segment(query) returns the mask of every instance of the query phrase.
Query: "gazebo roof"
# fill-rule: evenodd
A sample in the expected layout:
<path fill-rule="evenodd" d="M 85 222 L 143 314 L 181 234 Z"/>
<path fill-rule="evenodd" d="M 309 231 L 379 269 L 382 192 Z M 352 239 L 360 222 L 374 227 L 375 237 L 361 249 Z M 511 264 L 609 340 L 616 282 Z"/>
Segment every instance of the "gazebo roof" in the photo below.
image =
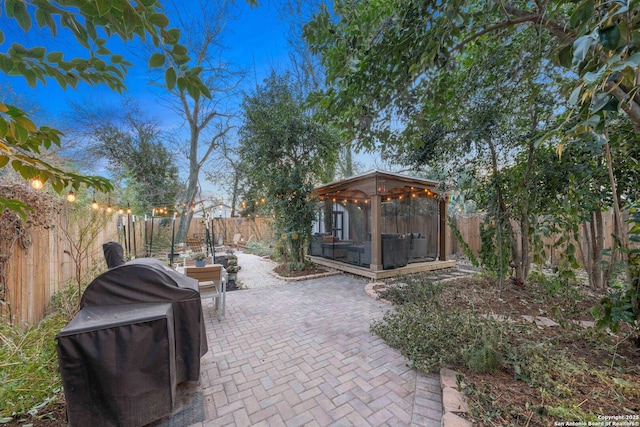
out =
<path fill-rule="evenodd" d="M 418 194 L 431 197 L 439 195 L 437 188 L 439 182 L 380 170 L 376 169 L 341 180 L 333 182 L 316 187 L 314 191 L 315 195 L 321 198 L 324 197 L 355 198 L 364 196 L 368 197 L 377 194 L 383 196 L 395 196 L 405 194 Z"/>

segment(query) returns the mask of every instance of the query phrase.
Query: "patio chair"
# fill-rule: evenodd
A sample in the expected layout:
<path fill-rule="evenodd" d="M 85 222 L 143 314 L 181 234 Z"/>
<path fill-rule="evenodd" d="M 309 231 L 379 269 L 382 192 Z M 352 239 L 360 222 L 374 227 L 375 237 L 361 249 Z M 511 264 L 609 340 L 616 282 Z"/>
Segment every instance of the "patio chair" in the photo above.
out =
<path fill-rule="evenodd" d="M 236 233 L 238 234 L 235 234 L 232 241 L 234 247 L 235 246 L 237 250 L 239 247 L 240 242 L 242 241 L 242 237 L 240 233 Z"/>
<path fill-rule="evenodd" d="M 197 238 L 191 238 L 187 237 L 186 241 L 186 245 L 188 250 L 192 250 L 194 252 L 204 252 L 203 247 L 204 249 L 204 243 L 201 239 Z"/>
<path fill-rule="evenodd" d="M 200 291 L 206 290 L 212 288 L 216 289 L 216 293 L 206 295 L 206 298 L 216 299 L 216 309 L 218 312 L 218 319 L 220 320 L 225 313 L 226 294 L 227 274 L 225 269 L 219 264 L 215 264 L 202 267 L 185 266 L 184 271 L 185 275 L 198 280 Z"/>

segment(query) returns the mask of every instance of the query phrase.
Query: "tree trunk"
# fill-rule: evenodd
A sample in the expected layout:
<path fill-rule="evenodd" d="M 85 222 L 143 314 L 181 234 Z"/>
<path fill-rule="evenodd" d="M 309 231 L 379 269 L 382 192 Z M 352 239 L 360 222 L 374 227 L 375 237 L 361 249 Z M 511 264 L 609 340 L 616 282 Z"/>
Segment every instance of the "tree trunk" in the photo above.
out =
<path fill-rule="evenodd" d="M 600 206 L 598 206 L 596 210 L 591 213 L 590 231 L 591 239 L 591 243 L 589 246 L 591 250 L 590 255 L 590 267 L 589 271 L 590 285 L 595 288 L 604 288 L 604 278 L 601 264 L 602 258 L 602 252 L 604 245 L 604 233 L 602 213 Z"/>
<path fill-rule="evenodd" d="M 622 221 L 622 217 L 619 196 L 618 198 L 617 186 L 614 175 L 610 145 L 608 139 L 608 135 L 605 129 L 605 136 L 608 140 L 604 145 L 605 153 L 605 158 L 606 160 L 614 205 L 615 221 L 620 241 L 621 248 L 625 250 L 623 256 L 627 258 L 624 261 L 626 268 L 626 277 L 629 284 L 631 284 L 630 266 L 627 249 L 629 248 L 627 233 L 625 225 Z"/>
<path fill-rule="evenodd" d="M 528 214 L 523 213 L 521 217 L 520 226 L 521 234 L 521 238 L 520 263 L 522 266 L 522 276 L 516 276 L 516 280 L 521 279 L 523 284 L 528 276 L 530 267 L 529 246 L 530 242 L 529 233 L 529 229 L 530 223 Z"/>
<path fill-rule="evenodd" d="M 516 280 L 520 280 L 524 284 L 528 276 L 530 269 L 530 260 L 529 251 L 530 239 L 529 235 L 530 221 L 530 205 L 528 197 L 524 197 L 521 203 L 520 214 L 521 245 L 520 262 L 522 266 L 522 276 L 516 275 Z M 528 144 L 527 167 L 523 179 L 523 187 L 527 193 L 531 193 L 531 175 L 534 163 L 536 150 L 534 141 L 532 139 Z M 538 115 L 534 108 L 531 116 L 532 130 L 534 133 L 538 122 Z"/>
<path fill-rule="evenodd" d="M 237 168 L 234 168 L 235 172 L 234 173 L 234 178 L 233 182 L 232 195 L 231 208 L 230 215 L 232 218 L 236 216 L 236 208 L 238 201 L 239 188 L 240 180 L 240 175 Z"/>
<path fill-rule="evenodd" d="M 494 186 L 496 193 L 498 203 L 500 227 L 507 226 L 501 230 L 507 229 L 509 233 L 510 252 L 515 272 L 515 279 L 517 284 L 523 284 L 525 277 L 521 254 L 518 250 L 518 244 L 515 231 L 512 226 L 504 197 L 502 193 L 501 182 L 501 175 L 498 169 L 497 158 L 497 154 L 493 142 L 489 139 L 487 139 L 487 144 L 490 150 L 494 180 Z M 498 262 L 503 263 L 502 258 Z M 500 240 L 498 244 L 503 244 Z"/>
<path fill-rule="evenodd" d="M 199 166 L 196 161 L 192 158 L 191 166 L 184 204 L 185 204 L 184 211 L 179 212 L 180 216 L 179 227 L 175 239 L 176 242 L 185 242 L 193 215 L 192 206 L 198 190 L 198 184 Z M 196 170 L 194 172 L 194 162 Z"/>
<path fill-rule="evenodd" d="M 581 258 L 582 262 L 585 267 L 586 271 L 588 272 L 589 286 L 593 288 L 595 287 L 594 280 L 592 273 L 592 241 L 592 237 L 591 222 L 584 221 L 582 224 L 584 244 L 586 247 L 586 251 L 581 251 Z"/>

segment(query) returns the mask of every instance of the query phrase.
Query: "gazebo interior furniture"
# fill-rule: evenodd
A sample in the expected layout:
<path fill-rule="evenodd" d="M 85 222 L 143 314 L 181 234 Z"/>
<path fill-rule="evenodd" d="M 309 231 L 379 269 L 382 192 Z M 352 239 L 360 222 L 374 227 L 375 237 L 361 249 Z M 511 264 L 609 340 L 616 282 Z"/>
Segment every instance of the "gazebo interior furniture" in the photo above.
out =
<path fill-rule="evenodd" d="M 313 262 L 376 280 L 404 274 L 453 267 L 455 260 L 447 260 L 446 224 L 448 196 L 438 189 L 438 182 L 377 170 L 365 173 L 317 187 L 313 192 L 318 200 L 316 220 L 313 226 L 309 254 Z"/>

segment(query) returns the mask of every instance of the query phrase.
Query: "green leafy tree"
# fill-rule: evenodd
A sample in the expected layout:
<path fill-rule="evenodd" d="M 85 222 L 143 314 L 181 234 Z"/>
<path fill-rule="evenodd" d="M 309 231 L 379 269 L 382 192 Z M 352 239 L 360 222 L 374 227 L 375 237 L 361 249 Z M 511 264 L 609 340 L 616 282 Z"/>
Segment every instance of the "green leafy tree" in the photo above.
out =
<path fill-rule="evenodd" d="M 331 128 L 317 123 L 304 104 L 303 96 L 294 84 L 290 74 L 278 75 L 273 71 L 266 81 L 243 100 L 244 121 L 240 133 L 240 156 L 248 175 L 263 193 L 269 207 L 273 210 L 275 217 L 274 226 L 286 241 L 292 261 L 295 265 L 304 265 L 304 250 L 310 236 L 312 221 L 314 217 L 313 203 L 308 197 L 315 183 L 322 182 L 328 165 L 334 165 L 339 141 L 336 134 Z"/>
<path fill-rule="evenodd" d="M 438 108 L 431 100 L 417 99 L 414 105 L 396 113 L 405 123 L 385 131 L 384 139 L 389 146 L 387 150 L 388 156 L 397 156 L 402 163 L 418 168 L 426 166 L 436 171 L 446 164 L 450 175 L 441 172 L 441 180 L 456 179 L 462 172 L 471 173 L 482 184 L 471 197 L 479 207 L 491 213 L 492 226 L 486 229 L 485 238 L 506 243 L 506 247 L 496 244 L 485 245 L 492 251 L 502 250 L 502 254 L 485 255 L 485 261 L 504 273 L 508 270 L 506 264 L 511 260 L 515 268 L 515 280 L 523 283 L 528 275 L 531 257 L 531 241 L 536 216 L 540 213 L 539 199 L 535 197 L 521 198 L 518 194 L 539 194 L 535 175 L 540 137 L 553 121 L 553 112 L 557 108 L 558 84 L 561 80 L 561 71 L 545 60 L 543 52 L 522 55 L 523 51 L 533 50 L 530 45 L 535 40 L 533 31 L 525 30 L 512 38 L 508 46 L 493 42 L 468 47 L 464 65 L 457 69 L 443 71 L 433 76 L 447 91 L 448 100 L 445 108 Z"/>
<path fill-rule="evenodd" d="M 133 188 L 132 196 L 142 211 L 147 212 L 154 206 L 171 206 L 175 204 L 179 193 L 182 189 L 174 155 L 168 149 L 168 136 L 161 129 L 161 124 L 155 119 L 150 117 L 141 110 L 140 106 L 133 101 L 126 100 L 116 108 L 74 104 L 70 127 L 74 129 L 71 133 L 75 140 L 75 146 L 82 147 L 82 151 L 89 154 L 86 161 L 96 163 L 107 161 L 107 168 L 111 170 L 114 182 L 121 182 Z"/>
<path fill-rule="evenodd" d="M 43 46 L 25 46 L 15 41 L 0 53 L 0 71 L 5 74 L 24 78 L 31 87 L 54 81 L 63 88 L 77 88 L 80 82 L 92 85 L 103 84 L 118 92 L 125 90 L 124 79 L 132 65 L 120 55 L 110 52 L 107 43 L 110 38 L 116 36 L 128 43 L 136 38 L 152 43 L 156 50 L 149 58 L 149 66 L 157 67 L 169 64 L 164 82 L 169 89 L 178 86 L 182 87 L 196 100 L 202 95 L 210 97 L 210 92 L 200 79 L 199 70 L 186 67 L 190 60 L 185 47 L 180 44 L 180 31 L 169 26 L 169 19 L 163 14 L 161 2 L 154 0 L 113 2 L 104 0 L 93 2 L 78 0 L 52 2 L 5 0 L 2 5 L 4 9 L 3 19 L 17 24 L 20 32 L 28 33 L 47 30 L 54 37 L 58 37 L 60 29 L 70 35 L 87 53 L 86 57 L 65 58 L 63 51 L 49 51 Z M 109 192 L 113 186 L 104 178 L 71 173 L 55 167 L 40 159 L 41 151 L 60 144 L 61 131 L 45 126 L 38 126 L 21 110 L 10 104 L 0 103 L 0 169 L 9 165 L 25 179 L 37 178 L 48 183 L 59 193 L 70 185 L 76 190 L 82 185 Z M 0 211 L 6 207 L 15 208 L 15 201 L 0 199 Z M 0 46 L 6 44 L 4 33 L 0 28 Z"/>
<path fill-rule="evenodd" d="M 638 87 L 637 74 L 640 56 L 635 42 L 640 30 L 638 25 L 640 4 L 634 2 L 597 0 L 536 2 L 456 0 L 445 2 L 418 0 L 380 2 L 337 0 L 331 13 L 326 7 L 306 26 L 305 33 L 313 51 L 322 55 L 329 87 L 318 99 L 329 117 L 337 117 L 342 126 L 364 146 L 408 144 L 426 154 L 437 151 L 432 133 L 414 132 L 414 138 L 394 138 L 394 126 L 423 129 L 447 132 L 447 123 L 429 123 L 434 114 L 425 113 L 425 106 L 461 113 L 457 108 L 459 93 L 450 74 L 462 75 L 466 72 L 511 62 L 498 57 L 491 64 L 483 52 L 494 52 L 499 45 L 508 50 L 515 40 L 524 63 L 531 55 L 556 64 L 572 72 L 564 74 L 569 78 L 563 86 L 571 96 L 564 103 L 568 116 L 579 123 L 573 128 L 546 129 L 548 138 L 591 134 L 600 141 L 609 170 L 610 184 L 622 247 L 626 246 L 614 169 L 609 141 L 613 136 L 605 124 L 611 119 L 611 110 L 619 110 L 637 133 L 640 117 L 636 94 Z M 510 81 L 519 69 L 502 67 L 503 73 L 488 73 L 497 83 Z M 527 36 L 528 43 L 519 40 Z"/>
<path fill-rule="evenodd" d="M 575 72 L 577 76 L 573 98 L 579 106 L 593 112 L 604 108 L 613 96 L 620 102 L 620 107 L 634 124 L 640 124 L 640 111 L 634 97 L 638 87 L 634 71 L 638 68 L 640 55 L 634 42 L 640 30 L 640 4 L 620 0 L 542 1 L 533 2 L 460 0 L 437 2 L 426 0 L 393 0 L 388 2 L 335 0 L 332 13 L 326 7 L 306 26 L 305 34 L 313 51 L 321 54 L 330 85 L 324 104 L 333 111 L 341 111 L 344 123 L 354 132 L 369 131 L 377 116 L 410 106 L 417 99 L 430 98 L 437 104 L 446 99 L 448 88 L 440 85 L 434 75 L 438 70 L 465 67 L 467 50 L 471 46 L 488 43 L 507 44 L 526 29 L 533 29 L 541 46 L 548 45 L 548 58 Z"/>

